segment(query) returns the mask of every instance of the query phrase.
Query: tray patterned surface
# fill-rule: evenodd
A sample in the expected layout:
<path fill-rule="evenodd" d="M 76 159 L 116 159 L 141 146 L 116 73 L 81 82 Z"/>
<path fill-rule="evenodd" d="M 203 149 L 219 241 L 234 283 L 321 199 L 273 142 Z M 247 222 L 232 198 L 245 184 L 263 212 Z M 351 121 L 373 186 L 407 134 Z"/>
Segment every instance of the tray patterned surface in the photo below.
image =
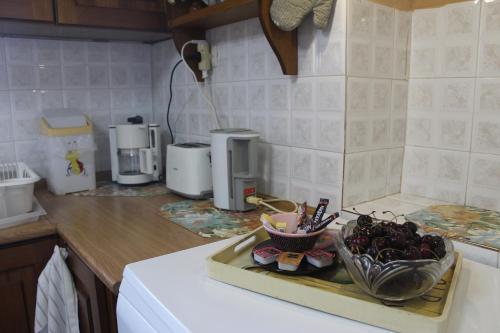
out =
<path fill-rule="evenodd" d="M 160 209 L 160 215 L 168 220 L 181 226 L 203 237 L 209 238 L 213 237 L 226 238 L 245 234 L 254 230 L 262 225 L 259 218 L 262 213 L 267 210 L 259 208 L 249 212 L 237 212 L 221 210 L 215 207 L 212 200 L 184 200 L 178 202 L 170 203 L 163 205 Z"/>
<path fill-rule="evenodd" d="M 487 248 L 493 250 L 500 251 L 500 212 L 488 210 L 469 206 L 449 205 L 433 205 L 405 216 L 407 220 L 420 224 L 426 232 L 436 232 L 445 235 L 450 238 Z"/>

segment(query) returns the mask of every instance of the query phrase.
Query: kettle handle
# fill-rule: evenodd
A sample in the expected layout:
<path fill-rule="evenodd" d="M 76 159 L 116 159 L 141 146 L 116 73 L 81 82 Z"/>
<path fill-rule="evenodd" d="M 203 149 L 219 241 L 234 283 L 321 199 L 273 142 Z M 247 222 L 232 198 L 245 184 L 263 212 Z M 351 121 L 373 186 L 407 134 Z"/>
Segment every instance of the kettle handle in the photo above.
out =
<path fill-rule="evenodd" d="M 140 169 L 141 173 L 148 174 L 152 174 L 153 172 L 153 164 L 152 153 L 151 149 L 147 148 L 141 148 L 139 151 L 139 155 Z"/>

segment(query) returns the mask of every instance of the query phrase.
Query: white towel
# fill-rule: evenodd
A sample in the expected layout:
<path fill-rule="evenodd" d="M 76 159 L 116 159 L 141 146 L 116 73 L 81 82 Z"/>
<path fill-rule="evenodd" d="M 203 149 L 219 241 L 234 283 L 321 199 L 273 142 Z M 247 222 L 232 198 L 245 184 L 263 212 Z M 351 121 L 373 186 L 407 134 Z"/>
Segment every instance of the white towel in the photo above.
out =
<path fill-rule="evenodd" d="M 79 333 L 78 312 L 77 296 L 71 274 L 65 262 L 68 254 L 66 249 L 55 246 L 53 255 L 42 272 L 38 280 L 36 303 L 35 324 L 35 333 Z"/>

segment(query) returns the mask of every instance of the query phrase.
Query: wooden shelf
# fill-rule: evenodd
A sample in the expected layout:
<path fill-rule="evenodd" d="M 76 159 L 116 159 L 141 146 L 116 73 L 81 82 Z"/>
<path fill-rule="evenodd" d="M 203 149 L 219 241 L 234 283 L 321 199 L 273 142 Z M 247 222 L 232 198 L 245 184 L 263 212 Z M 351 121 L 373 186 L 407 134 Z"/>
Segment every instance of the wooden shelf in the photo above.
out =
<path fill-rule="evenodd" d="M 288 75 L 298 75 L 297 30 L 289 32 L 278 29 L 271 20 L 270 13 L 270 8 L 272 0 L 226 0 L 225 2 L 188 13 L 187 6 L 177 5 L 170 8 L 171 18 L 167 23 L 172 32 L 175 45 L 179 53 L 184 43 L 190 40 L 197 39 L 205 39 L 205 30 L 237 22 L 251 18 L 258 17 L 260 21 L 263 31 L 281 66 L 283 74 Z M 194 61 L 188 61 L 188 65 L 193 69 L 199 81 L 202 81 L 201 74 Z M 185 54 L 190 54 L 195 51 L 194 46 L 190 45 L 186 47 Z"/>
<path fill-rule="evenodd" d="M 209 29 L 228 24 L 252 18 L 257 17 L 259 12 L 258 0 L 227 0 L 225 2 L 194 11 L 178 17 L 168 22 L 168 26 L 172 29 L 177 28 L 198 28 Z"/>

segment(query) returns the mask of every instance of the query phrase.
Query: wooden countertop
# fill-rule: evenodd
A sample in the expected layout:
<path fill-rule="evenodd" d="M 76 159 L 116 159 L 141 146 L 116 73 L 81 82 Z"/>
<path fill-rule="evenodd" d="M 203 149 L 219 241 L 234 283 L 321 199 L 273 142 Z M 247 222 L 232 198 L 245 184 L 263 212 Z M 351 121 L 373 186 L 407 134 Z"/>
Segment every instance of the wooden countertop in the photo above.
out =
<path fill-rule="evenodd" d="M 14 243 L 56 234 L 56 226 L 48 221 L 47 217 L 41 217 L 39 221 L 28 223 L 21 225 L 7 228 L 3 229 L 0 229 L 0 246 L 2 245 Z"/>
<path fill-rule="evenodd" d="M 183 199 L 175 195 L 171 194 L 149 197 L 85 197 L 68 195 L 64 196 L 55 196 L 46 191 L 37 191 L 36 196 L 48 214 L 47 218 L 57 226 L 57 231 L 62 239 L 72 248 L 108 288 L 117 294 L 124 267 L 130 263 L 206 244 L 217 240 L 201 237 L 159 216 L 159 208 L 165 203 L 178 201 Z"/>

